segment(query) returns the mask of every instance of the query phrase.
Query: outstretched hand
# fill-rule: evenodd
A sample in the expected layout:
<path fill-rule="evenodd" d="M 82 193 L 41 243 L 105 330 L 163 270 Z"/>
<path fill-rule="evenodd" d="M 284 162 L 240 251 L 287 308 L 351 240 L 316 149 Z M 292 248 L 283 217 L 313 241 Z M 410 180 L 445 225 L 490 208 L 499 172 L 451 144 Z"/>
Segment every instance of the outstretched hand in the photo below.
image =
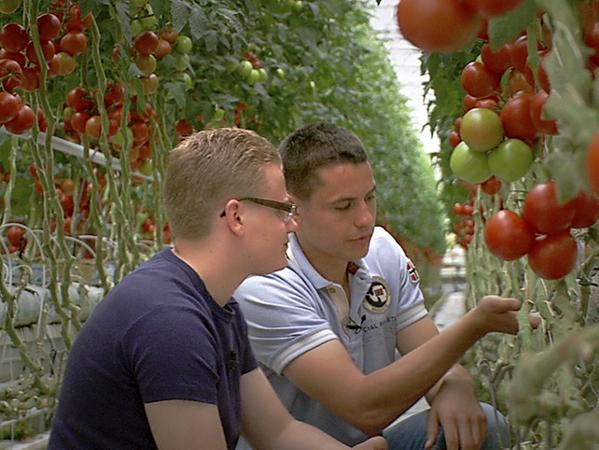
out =
<path fill-rule="evenodd" d="M 518 325 L 517 314 L 521 306 L 521 301 L 514 298 L 509 298 L 491 295 L 482 298 L 479 302 L 476 308 L 471 311 L 476 317 L 477 324 L 484 333 L 493 332 L 499 332 L 513 334 L 517 334 L 518 330 Z M 535 328 L 540 324 L 540 317 L 533 315 L 529 315 L 529 321 L 532 327 Z"/>

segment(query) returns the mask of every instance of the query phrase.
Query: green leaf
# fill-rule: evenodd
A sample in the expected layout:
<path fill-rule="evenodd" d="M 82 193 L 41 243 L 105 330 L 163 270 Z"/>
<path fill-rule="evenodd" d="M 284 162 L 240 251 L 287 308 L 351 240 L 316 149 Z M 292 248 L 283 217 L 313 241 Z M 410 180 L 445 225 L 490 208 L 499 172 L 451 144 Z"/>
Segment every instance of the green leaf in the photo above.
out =
<path fill-rule="evenodd" d="M 29 213 L 30 205 L 29 200 L 33 192 L 34 186 L 29 177 L 17 177 L 13 188 L 11 200 L 12 204 L 12 214 L 15 216 L 25 216 Z"/>
<path fill-rule="evenodd" d="M 177 104 L 180 108 L 184 108 L 186 103 L 186 99 L 185 88 L 184 84 L 179 82 L 169 82 L 165 84 L 165 88 L 167 92 L 171 94 Z"/>
<path fill-rule="evenodd" d="M 205 43 L 207 51 L 211 53 L 216 51 L 218 43 L 218 35 L 214 30 L 210 30 L 206 33 L 205 38 Z"/>
<path fill-rule="evenodd" d="M 555 180 L 557 187 L 558 199 L 562 202 L 566 201 L 576 196 L 581 189 L 581 178 L 579 175 L 579 165 L 573 155 L 568 153 L 555 152 L 545 157 L 544 165 L 550 174 L 551 178 Z"/>
<path fill-rule="evenodd" d="M 208 28 L 208 24 L 206 16 L 202 8 L 198 5 L 193 5 L 192 7 L 191 14 L 189 19 L 190 31 L 192 36 L 194 40 L 199 40 L 206 28 Z"/>
<path fill-rule="evenodd" d="M 129 15 L 128 12 L 129 7 L 127 3 L 119 1 L 115 4 L 116 16 L 117 20 L 128 42 L 130 42 L 132 38 L 132 33 Z"/>
<path fill-rule="evenodd" d="M 496 50 L 506 43 L 518 36 L 518 34 L 525 30 L 531 21 L 535 19 L 538 9 L 535 0 L 525 0 L 519 7 L 501 16 L 491 19 L 488 27 L 489 41 L 492 50 Z"/>
<path fill-rule="evenodd" d="M 162 16 L 165 9 L 164 7 L 166 2 L 163 0 L 150 0 L 149 2 L 155 15 L 158 16 Z"/>
<path fill-rule="evenodd" d="M 175 29 L 180 33 L 187 23 L 189 19 L 190 8 L 186 3 L 181 0 L 172 0 L 171 7 L 171 12 L 173 25 Z"/>

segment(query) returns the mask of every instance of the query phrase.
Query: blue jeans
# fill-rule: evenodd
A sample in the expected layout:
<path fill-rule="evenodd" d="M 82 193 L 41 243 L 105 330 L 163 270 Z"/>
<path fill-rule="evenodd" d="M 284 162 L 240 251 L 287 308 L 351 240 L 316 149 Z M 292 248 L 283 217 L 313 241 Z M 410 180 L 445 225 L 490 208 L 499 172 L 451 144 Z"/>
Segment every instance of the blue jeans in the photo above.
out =
<path fill-rule="evenodd" d="M 389 450 L 422 450 L 426 442 L 427 434 L 427 429 L 428 409 L 412 416 L 387 429 L 383 434 L 387 440 L 389 445 Z M 506 420 L 502 414 L 497 411 L 490 405 L 485 403 L 480 403 L 487 419 L 487 430 L 486 439 L 480 450 L 498 450 L 506 448 L 510 448 L 510 439 L 509 432 Z M 432 449 L 441 450 L 446 450 L 445 439 L 444 434 L 441 429 L 436 444 Z"/>

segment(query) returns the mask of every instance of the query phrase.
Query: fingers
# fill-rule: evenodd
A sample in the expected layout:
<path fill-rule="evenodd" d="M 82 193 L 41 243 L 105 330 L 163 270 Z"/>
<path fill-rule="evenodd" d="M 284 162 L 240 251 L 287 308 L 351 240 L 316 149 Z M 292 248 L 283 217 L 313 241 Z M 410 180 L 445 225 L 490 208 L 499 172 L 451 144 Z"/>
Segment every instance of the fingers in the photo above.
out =
<path fill-rule="evenodd" d="M 496 312 L 518 311 L 522 305 L 521 301 L 515 298 L 502 297 L 493 295 L 490 295 L 483 298 L 486 302 L 490 303 L 491 308 Z"/>
<path fill-rule="evenodd" d="M 435 414 L 429 414 L 427 425 L 427 438 L 424 449 L 427 450 L 431 450 L 436 442 L 439 431 L 439 424 Z"/>

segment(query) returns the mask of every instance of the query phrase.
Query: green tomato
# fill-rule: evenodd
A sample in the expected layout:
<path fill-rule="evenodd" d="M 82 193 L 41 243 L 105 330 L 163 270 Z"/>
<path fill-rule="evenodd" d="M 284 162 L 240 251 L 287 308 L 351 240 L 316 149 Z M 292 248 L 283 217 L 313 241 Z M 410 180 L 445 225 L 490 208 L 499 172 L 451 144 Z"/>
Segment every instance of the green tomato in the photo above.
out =
<path fill-rule="evenodd" d="M 175 44 L 175 50 L 179 53 L 183 54 L 187 54 L 191 52 L 192 48 L 192 41 L 188 36 L 182 35 L 180 34 L 177 38 Z"/>
<path fill-rule="evenodd" d="M 215 108 L 213 119 L 215 121 L 221 121 L 224 117 L 225 113 L 224 109 L 220 108 Z"/>
<path fill-rule="evenodd" d="M 14 12 L 19 8 L 21 4 L 21 0 L 0 0 L 0 13 L 6 14 L 10 14 Z"/>
<path fill-rule="evenodd" d="M 489 155 L 488 159 L 489 167 L 493 174 L 499 178 L 507 182 L 512 182 L 518 180 L 528 172 L 532 164 L 533 158 L 533 154 L 531 149 L 525 142 L 514 138 L 506 140 L 502 143 L 493 151 Z"/>
<path fill-rule="evenodd" d="M 147 0 L 130 0 L 129 5 L 130 16 L 131 15 L 135 15 L 141 11 L 146 6 L 147 2 Z"/>
<path fill-rule="evenodd" d="M 175 67 L 177 71 L 183 71 L 189 68 L 191 64 L 189 55 L 185 54 L 177 54 L 175 58 Z"/>
<path fill-rule="evenodd" d="M 193 81 L 191 77 L 188 73 L 184 72 L 180 73 L 178 77 L 180 81 L 184 83 L 185 91 L 190 91 L 193 87 Z"/>
<path fill-rule="evenodd" d="M 63 111 L 63 117 L 65 121 L 67 121 L 71 119 L 75 111 L 70 107 L 66 107 Z"/>
<path fill-rule="evenodd" d="M 156 58 L 152 55 L 145 56 L 141 55 L 138 55 L 135 60 L 135 64 L 144 75 L 148 76 L 156 70 L 157 66 L 157 62 Z"/>
<path fill-rule="evenodd" d="M 450 160 L 450 167 L 454 174 L 461 179 L 469 183 L 474 184 L 483 182 L 490 178 L 492 174 L 490 170 L 486 153 L 473 151 L 468 146 L 465 142 L 461 142 L 456 146 L 451 155 Z"/>
<path fill-rule="evenodd" d="M 140 168 L 139 167 L 139 172 L 144 175 L 150 177 L 152 176 L 152 161 L 151 159 L 148 159 L 144 160 Z"/>
<path fill-rule="evenodd" d="M 253 68 L 252 64 L 248 61 L 244 60 L 240 62 L 238 66 L 238 70 L 241 76 L 245 78 L 248 78 Z"/>
<path fill-rule="evenodd" d="M 248 84 L 254 84 L 259 81 L 260 75 L 258 70 L 254 69 L 252 69 L 246 80 Z"/>
<path fill-rule="evenodd" d="M 459 132 L 462 139 L 469 147 L 472 150 L 484 152 L 493 148 L 500 144 L 503 140 L 504 136 L 504 132 L 501 119 L 499 115 L 491 109 L 483 108 L 474 108 L 469 111 L 463 116 Z"/>
<path fill-rule="evenodd" d="M 259 74 L 258 82 L 263 83 L 267 81 L 268 77 L 268 75 L 265 69 L 263 68 L 261 68 L 258 70 Z"/>
<path fill-rule="evenodd" d="M 153 15 L 142 18 L 140 21 L 143 29 L 143 30 L 148 31 L 152 31 L 157 30 L 159 21 L 158 22 L 158 18 L 154 15 Z"/>
<path fill-rule="evenodd" d="M 284 70 L 280 68 L 277 68 L 276 70 L 276 74 L 278 78 L 282 80 L 286 78 L 285 77 L 286 75 Z"/>
<path fill-rule="evenodd" d="M 131 31 L 133 36 L 136 36 L 142 32 L 143 30 L 142 24 L 140 20 L 134 19 L 131 23 Z"/>

